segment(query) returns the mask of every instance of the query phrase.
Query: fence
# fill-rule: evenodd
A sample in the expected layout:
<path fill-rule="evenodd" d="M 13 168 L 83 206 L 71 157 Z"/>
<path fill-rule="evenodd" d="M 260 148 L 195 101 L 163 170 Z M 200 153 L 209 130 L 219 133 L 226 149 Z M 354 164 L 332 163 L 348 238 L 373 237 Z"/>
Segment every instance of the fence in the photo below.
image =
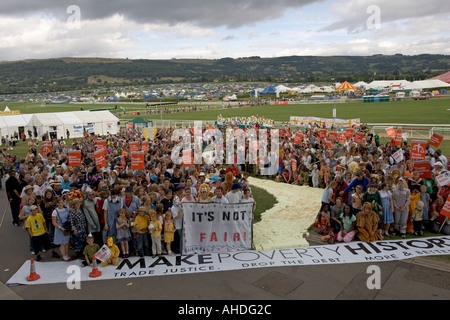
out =
<path fill-rule="evenodd" d="M 429 124 L 382 124 L 384 125 L 376 124 L 370 124 L 367 125 L 371 126 L 371 131 L 373 134 L 377 133 L 381 137 L 387 137 L 386 128 L 393 127 L 394 129 L 398 128 L 402 128 L 402 133 L 409 139 L 423 139 L 427 140 L 430 139 L 434 132 L 439 133 L 445 136 L 450 136 L 450 125 L 443 124 L 434 126 Z"/>

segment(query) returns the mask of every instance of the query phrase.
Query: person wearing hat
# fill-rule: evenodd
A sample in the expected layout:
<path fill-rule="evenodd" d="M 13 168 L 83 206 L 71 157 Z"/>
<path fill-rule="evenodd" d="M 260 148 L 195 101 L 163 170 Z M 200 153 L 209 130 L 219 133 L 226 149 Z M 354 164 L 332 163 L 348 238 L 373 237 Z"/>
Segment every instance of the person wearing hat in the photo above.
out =
<path fill-rule="evenodd" d="M 231 191 L 228 192 L 225 196 L 229 203 L 239 203 L 241 202 L 243 197 L 242 190 L 241 191 L 242 188 L 240 184 L 238 183 L 233 183 Z"/>
<path fill-rule="evenodd" d="M 442 162 L 440 161 L 436 161 L 433 166 L 433 170 L 432 171 L 435 177 L 445 172 L 444 166 Z"/>
<path fill-rule="evenodd" d="M 373 207 L 371 203 L 365 202 L 361 210 L 356 216 L 357 237 L 362 241 L 367 242 L 372 242 L 380 239 L 377 232 L 379 221 L 379 217 L 372 209 Z"/>
<path fill-rule="evenodd" d="M 134 191 L 132 186 L 127 186 L 125 189 L 125 195 L 123 199 L 123 207 L 130 215 L 131 216 L 133 212 L 133 211 L 137 211 L 142 204 L 138 196 L 134 195 Z"/>
<path fill-rule="evenodd" d="M 62 196 L 63 189 L 61 187 L 61 182 L 57 179 L 55 180 L 50 180 L 50 185 L 52 188 L 55 196 Z"/>
<path fill-rule="evenodd" d="M 23 189 L 21 195 L 21 203 L 22 207 L 27 203 L 29 198 L 32 197 L 36 197 L 35 193 L 34 195 L 34 190 L 33 186 L 29 185 L 26 185 Z"/>

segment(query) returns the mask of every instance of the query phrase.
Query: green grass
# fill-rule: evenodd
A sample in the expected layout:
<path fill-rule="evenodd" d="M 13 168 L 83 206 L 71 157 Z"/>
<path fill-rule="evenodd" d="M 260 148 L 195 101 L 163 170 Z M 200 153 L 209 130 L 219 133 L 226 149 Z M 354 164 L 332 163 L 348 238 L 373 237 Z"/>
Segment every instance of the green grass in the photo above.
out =
<path fill-rule="evenodd" d="M 261 220 L 261 214 L 267 210 L 273 207 L 277 202 L 275 197 L 274 196 L 263 189 L 251 185 L 251 187 L 252 193 L 256 202 L 256 208 L 254 213 L 255 221 L 253 222 L 257 222 Z"/>
<path fill-rule="evenodd" d="M 363 123 L 403 123 L 446 124 L 450 123 L 450 98 L 436 98 L 428 100 L 420 100 L 396 101 L 376 103 L 366 103 L 352 102 L 336 104 L 337 118 L 345 119 L 360 118 Z M 209 110 L 193 112 L 183 112 L 160 115 L 149 115 L 141 114 L 141 117 L 149 119 L 198 120 L 216 120 L 219 113 L 225 117 L 232 116 L 249 116 L 258 114 L 277 121 L 289 121 L 290 116 L 308 116 L 328 118 L 332 118 L 334 103 L 326 104 L 306 104 L 272 105 L 226 109 Z M 55 112 L 65 111 L 84 110 L 107 107 L 112 107 L 116 104 L 130 110 L 141 108 L 145 111 L 145 103 L 139 104 L 116 103 L 112 104 L 51 104 L 43 107 L 38 103 L 3 103 L 0 106 L 2 110 L 7 104 L 11 110 L 18 110 L 22 113 Z M 190 101 L 190 105 L 198 104 L 198 101 Z M 134 117 L 127 114 L 124 118 Z M 187 105 L 179 105 L 174 107 L 182 107 Z"/>
<path fill-rule="evenodd" d="M 405 123 L 446 124 L 450 123 L 450 103 L 450 98 L 442 98 L 440 99 L 420 100 L 373 103 L 340 103 L 336 104 L 337 118 L 346 119 L 360 118 L 361 122 L 370 123 Z M 270 105 L 229 109 L 209 110 L 193 112 L 184 112 L 169 114 L 163 114 L 162 119 L 187 120 L 191 119 L 200 120 L 216 120 L 218 113 L 225 117 L 232 116 L 249 116 L 258 114 L 277 121 L 289 121 L 290 116 L 307 116 L 328 118 L 332 118 L 334 105 L 332 102 L 328 104 L 302 104 L 280 105 Z M 161 115 L 142 116 L 149 119 L 161 119 Z"/>

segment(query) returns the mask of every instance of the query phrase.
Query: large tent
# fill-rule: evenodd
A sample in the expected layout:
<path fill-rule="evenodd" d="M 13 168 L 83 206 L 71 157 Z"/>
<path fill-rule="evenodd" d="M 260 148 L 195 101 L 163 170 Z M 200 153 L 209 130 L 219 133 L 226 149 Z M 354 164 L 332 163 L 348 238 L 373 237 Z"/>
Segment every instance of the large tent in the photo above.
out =
<path fill-rule="evenodd" d="M 66 130 L 69 130 L 71 138 L 82 137 L 85 129 L 92 133 L 102 135 L 106 135 L 107 133 L 116 134 L 120 131 L 120 120 L 109 111 L 104 110 L 102 111 L 80 111 L 53 113 L 19 114 L 17 115 L 4 115 L 0 116 L 0 132 L 2 136 L 14 135 L 14 132 L 21 133 L 26 133 L 30 129 L 37 132 L 39 138 L 47 132 L 56 137 L 66 137 Z"/>
<path fill-rule="evenodd" d="M 276 93 L 276 89 L 272 86 L 267 86 L 267 87 L 263 89 L 263 90 L 258 93 L 260 94 L 265 94 Z"/>
<path fill-rule="evenodd" d="M 346 81 L 340 85 L 335 89 L 338 91 L 356 91 L 357 89 L 356 87 L 351 84 L 347 81 Z"/>
<path fill-rule="evenodd" d="M 440 80 L 447 83 L 448 84 L 450 84 L 450 71 L 448 72 L 447 72 L 438 76 L 428 79 L 429 80 Z"/>
<path fill-rule="evenodd" d="M 440 80 L 436 79 L 433 80 L 430 79 L 426 80 L 421 80 L 415 81 L 405 86 L 404 87 L 405 90 L 423 90 L 437 88 L 441 88 L 450 87 L 450 84 Z"/>

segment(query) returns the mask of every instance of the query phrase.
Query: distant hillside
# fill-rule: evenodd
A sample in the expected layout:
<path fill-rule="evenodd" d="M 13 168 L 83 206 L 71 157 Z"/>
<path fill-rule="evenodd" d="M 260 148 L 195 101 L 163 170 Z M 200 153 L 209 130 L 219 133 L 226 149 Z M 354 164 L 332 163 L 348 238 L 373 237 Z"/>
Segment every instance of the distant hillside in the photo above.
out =
<path fill-rule="evenodd" d="M 430 78 L 450 70 L 450 56 L 425 54 L 413 56 L 397 55 L 388 56 L 383 55 L 361 56 L 295 56 L 272 58 L 249 57 L 236 59 L 224 58 L 215 60 L 197 59 L 144 60 L 93 58 L 66 58 L 4 62 L 0 62 L 0 93 L 35 92 L 80 89 L 99 85 L 136 84 L 149 84 L 179 82 L 247 81 L 282 82 L 330 82 L 347 80 L 351 82 L 390 79 L 402 79 L 413 80 Z"/>

